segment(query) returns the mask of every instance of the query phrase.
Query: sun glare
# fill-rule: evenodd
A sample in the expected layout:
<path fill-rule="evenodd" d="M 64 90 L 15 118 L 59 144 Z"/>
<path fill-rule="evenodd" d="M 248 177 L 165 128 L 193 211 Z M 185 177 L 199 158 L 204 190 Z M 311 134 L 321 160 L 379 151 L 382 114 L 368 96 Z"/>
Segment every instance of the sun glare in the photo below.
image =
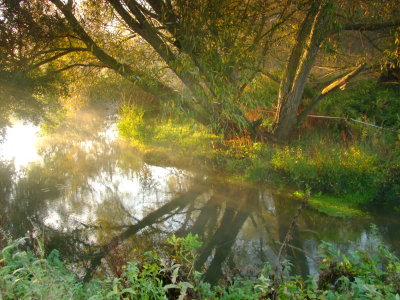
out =
<path fill-rule="evenodd" d="M 13 124 L 13 126 L 7 129 L 5 140 L 0 146 L 0 158 L 7 160 L 14 160 L 15 169 L 19 169 L 26 165 L 30 162 L 38 160 L 39 158 L 36 147 L 36 143 L 38 139 L 39 128 L 31 124 L 25 124 L 17 122 Z"/>

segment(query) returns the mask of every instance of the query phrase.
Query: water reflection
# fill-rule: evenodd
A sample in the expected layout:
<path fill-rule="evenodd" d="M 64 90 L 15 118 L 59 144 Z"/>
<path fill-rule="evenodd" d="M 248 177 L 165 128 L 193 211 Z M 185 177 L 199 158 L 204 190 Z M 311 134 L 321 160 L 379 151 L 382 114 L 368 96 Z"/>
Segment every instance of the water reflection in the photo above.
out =
<path fill-rule="evenodd" d="M 266 262 L 277 264 L 277 254 L 299 205 L 296 200 L 273 193 L 264 187 L 226 182 L 223 178 L 171 167 L 163 167 L 147 164 L 131 146 L 117 137 L 114 118 L 90 109 L 86 109 L 70 119 L 63 128 L 53 134 L 36 138 L 37 157 L 18 163 L 5 160 L 0 163 L 0 215 L 0 226 L 14 237 L 31 235 L 39 231 L 44 233 L 47 249 L 58 248 L 63 256 L 89 270 L 86 275 L 91 276 L 106 257 L 118 256 L 119 245 L 124 244 L 127 253 L 141 253 L 157 246 L 171 233 L 182 235 L 189 233 L 199 234 L 204 243 L 196 263 L 196 268 L 204 268 L 208 281 L 215 282 L 223 272 L 228 275 L 234 270 L 250 275 L 261 269 Z M 306 208 L 302 214 L 292 236 L 286 256 L 295 263 L 295 273 L 305 274 L 315 271 L 317 247 L 321 239 L 333 242 L 338 246 L 348 250 L 350 240 L 357 241 L 362 245 L 367 244 L 370 238 L 368 229 L 370 221 L 331 218 Z M 394 233 L 399 221 L 394 221 L 389 225 L 385 219 L 386 224 L 379 224 L 385 240 L 389 245 L 396 246 L 397 240 Z M 38 133 L 37 129 L 28 131 Z M 10 160 L 11 156 L 3 155 Z"/>

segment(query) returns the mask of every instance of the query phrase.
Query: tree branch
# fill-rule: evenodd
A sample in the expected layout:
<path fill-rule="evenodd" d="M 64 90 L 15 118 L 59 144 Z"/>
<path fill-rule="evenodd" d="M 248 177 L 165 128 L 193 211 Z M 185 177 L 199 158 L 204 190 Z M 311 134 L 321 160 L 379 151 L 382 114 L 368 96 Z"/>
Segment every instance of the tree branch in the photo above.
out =
<path fill-rule="evenodd" d="M 70 49 L 63 52 L 57 54 L 33 65 L 29 67 L 28 66 L 28 71 L 30 71 L 37 68 L 41 66 L 57 59 L 75 51 L 76 50 Z M 83 50 L 86 51 L 88 50 Z"/>
<path fill-rule="evenodd" d="M 392 27 L 395 27 L 400 26 L 400 20 L 394 20 L 389 22 L 370 24 L 363 23 L 353 24 L 347 24 L 343 26 L 343 29 L 349 31 L 353 30 L 368 31 L 375 31 L 385 29 Z"/>
<path fill-rule="evenodd" d="M 88 48 L 80 47 L 63 47 L 61 48 L 53 48 L 48 50 L 40 51 L 36 51 L 35 55 L 34 55 L 29 59 L 33 61 L 33 60 L 42 55 L 60 51 L 69 52 L 66 54 L 73 52 L 80 52 L 89 51 L 89 49 Z"/>
<path fill-rule="evenodd" d="M 78 63 L 70 65 L 69 65 L 60 69 L 54 71 L 51 73 L 59 73 L 68 70 L 72 68 L 79 67 L 85 67 L 102 68 L 109 68 L 109 66 L 105 65 L 93 64 L 89 64 Z"/>
<path fill-rule="evenodd" d="M 99 59 L 103 63 L 121 75 L 137 85 L 144 90 L 164 100 L 168 99 L 172 96 L 177 96 L 176 91 L 157 80 L 153 78 L 151 83 L 141 79 L 141 77 L 146 77 L 145 73 L 138 70 L 133 70 L 129 65 L 120 63 L 114 58 L 108 54 L 101 48 L 97 44 L 89 35 L 81 25 L 74 15 L 73 12 L 64 5 L 61 0 L 50 0 L 62 13 L 74 31 L 86 45 L 93 55 Z"/>
<path fill-rule="evenodd" d="M 366 32 L 361 32 L 362 36 L 364 36 L 371 45 L 381 53 L 384 53 L 384 50 L 379 47 L 374 41 L 374 40 L 369 37 L 368 34 L 364 33 Z"/>
<path fill-rule="evenodd" d="M 159 35 L 159 33 L 156 29 L 145 17 L 140 9 L 137 5 L 136 1 L 132 0 L 125 0 L 129 9 L 141 23 L 134 22 L 132 23 L 133 18 L 121 4 L 118 0 L 108 0 L 108 1 L 123 19 L 130 28 L 139 34 L 142 38 L 148 42 L 169 67 L 190 90 L 200 101 L 202 97 L 201 92 L 203 89 L 199 79 L 184 68 L 178 69 L 180 62 L 168 45 Z M 201 65 L 199 65 L 199 69 L 201 72 Z M 211 92 L 213 90 L 207 85 Z M 193 62 L 196 62 L 195 58 Z"/>
<path fill-rule="evenodd" d="M 292 83 L 296 75 L 299 63 L 301 59 L 307 40 L 311 32 L 314 21 L 318 13 L 318 7 L 317 3 L 313 3 L 312 8 L 308 12 L 301 25 L 296 38 L 297 42 L 293 48 L 286 66 L 284 75 L 280 85 L 279 92 L 279 99 L 283 98 L 287 94 L 291 87 L 291 83 Z"/>
<path fill-rule="evenodd" d="M 65 51 L 89 51 L 89 49 L 84 47 L 68 47 L 66 48 L 53 48 L 48 50 L 40 51 L 38 53 L 39 55 L 43 54 L 52 53 L 50 52 Z"/>
<path fill-rule="evenodd" d="M 280 78 L 275 75 L 265 70 L 263 71 L 264 70 L 259 70 L 259 72 L 263 75 L 267 77 L 276 83 L 280 84 Z"/>
<path fill-rule="evenodd" d="M 356 68 L 330 84 L 324 88 L 318 96 L 313 99 L 309 106 L 305 108 L 305 110 L 298 116 L 298 120 L 297 122 L 299 126 L 305 119 L 310 112 L 315 108 L 318 103 L 330 93 L 336 90 L 352 79 L 356 76 L 364 69 L 365 65 L 366 64 L 360 64 L 360 65 L 356 67 Z"/>

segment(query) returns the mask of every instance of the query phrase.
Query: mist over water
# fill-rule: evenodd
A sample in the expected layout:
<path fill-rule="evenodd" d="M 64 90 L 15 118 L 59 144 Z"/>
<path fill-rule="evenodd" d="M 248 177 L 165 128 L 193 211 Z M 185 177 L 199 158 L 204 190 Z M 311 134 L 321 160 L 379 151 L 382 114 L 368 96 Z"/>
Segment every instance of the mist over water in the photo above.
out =
<path fill-rule="evenodd" d="M 266 186 L 232 183 L 221 175 L 199 173 L 197 165 L 186 171 L 176 166 L 165 167 L 165 162 L 148 164 L 139 153 L 127 142 L 119 138 L 116 126 L 117 119 L 114 114 L 87 108 L 70 117 L 62 128 L 51 134 L 41 134 L 38 126 L 16 122 L 7 131 L 4 143 L 0 145 L 0 181 L 2 185 L 0 196 L 0 227 L 15 238 L 40 234 L 44 236 L 47 250 L 58 248 L 64 257 L 73 262 L 83 261 L 101 245 L 108 244 L 115 236 L 133 256 L 157 247 L 171 234 L 185 235 L 189 233 L 198 234 L 204 243 L 196 263 L 197 268 L 205 266 L 207 279 L 214 282 L 222 274 L 228 275 L 238 271 L 242 274 L 254 275 L 268 262 L 275 265 L 277 253 L 300 204 L 297 200 L 276 192 Z M 398 249 L 399 243 L 396 232 L 400 224 L 399 220 L 379 215 L 374 216 L 370 219 L 345 219 L 330 217 L 307 207 L 300 216 L 298 226 L 292 234 L 287 258 L 292 261 L 296 272 L 304 275 L 315 272 L 318 245 L 323 240 L 331 242 L 345 251 L 359 246 L 366 247 L 375 243 L 377 238 L 388 244 L 394 250 Z M 379 237 L 371 235 L 370 226 L 373 222 L 378 225 Z"/>

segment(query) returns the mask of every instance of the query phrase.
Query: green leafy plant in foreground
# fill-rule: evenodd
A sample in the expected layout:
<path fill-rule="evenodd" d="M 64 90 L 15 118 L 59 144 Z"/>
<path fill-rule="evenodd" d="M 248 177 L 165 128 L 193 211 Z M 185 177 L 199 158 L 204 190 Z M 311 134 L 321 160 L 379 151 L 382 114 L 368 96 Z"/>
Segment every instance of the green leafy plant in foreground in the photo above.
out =
<path fill-rule="evenodd" d="M 189 235 L 184 238 L 173 236 L 167 240 L 172 249 L 171 255 L 163 256 L 153 251 L 147 252 L 143 261 L 127 263 L 121 276 L 100 281 L 92 279 L 88 284 L 82 282 L 70 271 L 66 267 L 59 257 L 58 251 L 51 252 L 47 258 L 37 258 L 29 251 L 21 250 L 22 239 L 5 247 L 0 253 L 0 299 L 391 299 L 396 300 L 400 299 L 400 261 L 375 237 L 372 246 L 362 249 L 350 251 L 347 255 L 328 243 L 323 242 L 319 249 L 319 272 L 304 279 L 297 275 L 291 275 L 291 262 L 283 261 L 279 267 L 274 269 L 267 265 L 256 280 L 248 280 L 240 278 L 214 286 L 203 281 L 201 273 L 194 271 L 192 267 L 196 254 L 196 250 L 201 244 L 197 236 Z M 377 231 L 373 227 L 372 236 Z"/>
<path fill-rule="evenodd" d="M 2 250 L 0 258 L 0 299 L 90 299 L 101 299 L 101 287 L 94 281 L 85 285 L 77 281 L 76 275 L 66 269 L 63 262 L 60 260 L 58 251 L 54 250 L 49 254 L 47 258 L 38 258 L 34 256 L 32 252 L 19 250 L 19 246 L 24 242 L 24 239 L 20 239 Z"/>
<path fill-rule="evenodd" d="M 184 299 L 189 293 L 191 297 L 199 296 L 194 286 L 200 279 L 199 274 L 193 270 L 193 264 L 196 254 L 195 250 L 202 245 L 197 236 L 189 234 L 185 238 L 177 237 L 174 235 L 167 239 L 168 244 L 173 248 L 169 257 L 162 257 L 156 252 L 152 251 L 146 252 L 144 261 L 140 262 L 130 262 L 126 267 L 121 277 L 113 279 L 112 291 L 107 293 L 107 297 L 115 296 L 130 299 Z"/>

